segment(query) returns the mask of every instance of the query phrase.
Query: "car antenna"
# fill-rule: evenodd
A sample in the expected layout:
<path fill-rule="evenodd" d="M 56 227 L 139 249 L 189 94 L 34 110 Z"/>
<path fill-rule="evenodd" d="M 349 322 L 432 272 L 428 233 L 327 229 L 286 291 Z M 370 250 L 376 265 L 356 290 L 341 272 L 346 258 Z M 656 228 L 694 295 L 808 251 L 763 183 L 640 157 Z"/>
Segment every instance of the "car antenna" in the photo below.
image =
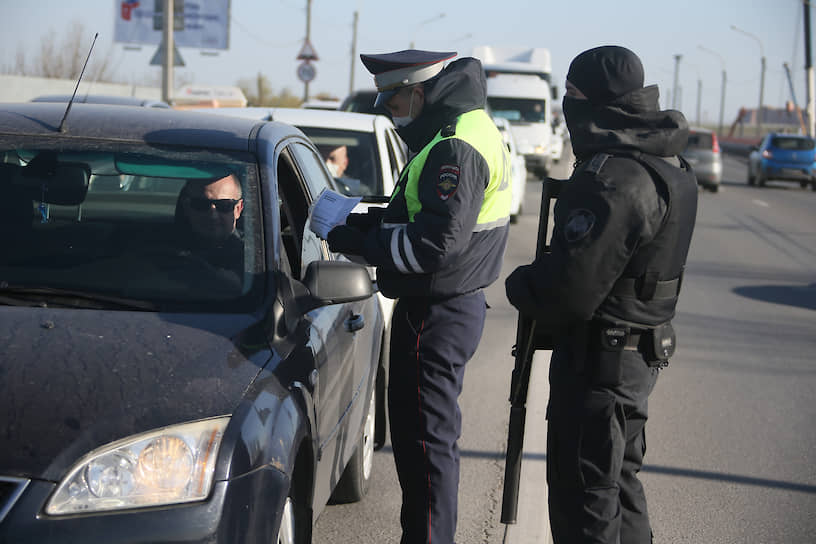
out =
<path fill-rule="evenodd" d="M 64 131 L 64 124 L 70 110 L 78 89 L 81 80 L 84 74 L 86 68 L 98 35 L 98 31 L 94 36 L 90 49 L 78 78 L 76 85 L 70 100 L 69 101 L 65 112 L 58 128 L 59 133 Z"/>

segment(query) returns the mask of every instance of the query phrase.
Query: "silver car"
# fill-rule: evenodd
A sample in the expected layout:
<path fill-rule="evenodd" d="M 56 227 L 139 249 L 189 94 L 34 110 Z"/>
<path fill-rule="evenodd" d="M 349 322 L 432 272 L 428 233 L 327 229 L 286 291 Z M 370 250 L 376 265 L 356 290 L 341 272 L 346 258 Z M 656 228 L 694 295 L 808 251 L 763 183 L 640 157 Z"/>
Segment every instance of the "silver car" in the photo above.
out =
<path fill-rule="evenodd" d="M 720 148 L 716 133 L 710 130 L 699 128 L 690 128 L 687 148 L 682 152 L 682 156 L 690 163 L 695 173 L 699 185 L 712 192 L 718 192 L 722 177 L 722 161 Z"/>

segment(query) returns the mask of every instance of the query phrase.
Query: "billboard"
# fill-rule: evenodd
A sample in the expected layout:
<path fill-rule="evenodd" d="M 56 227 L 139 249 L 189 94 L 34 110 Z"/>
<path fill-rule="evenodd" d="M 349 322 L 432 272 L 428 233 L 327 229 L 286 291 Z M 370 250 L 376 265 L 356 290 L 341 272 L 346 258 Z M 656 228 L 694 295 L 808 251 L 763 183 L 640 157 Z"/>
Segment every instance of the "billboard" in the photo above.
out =
<path fill-rule="evenodd" d="M 176 46 L 205 49 L 228 49 L 229 41 L 229 10 L 230 0 L 174 0 L 174 41 Z M 157 45 L 162 41 L 163 13 L 164 0 L 115 0 L 114 42 L 148 45 Z"/>

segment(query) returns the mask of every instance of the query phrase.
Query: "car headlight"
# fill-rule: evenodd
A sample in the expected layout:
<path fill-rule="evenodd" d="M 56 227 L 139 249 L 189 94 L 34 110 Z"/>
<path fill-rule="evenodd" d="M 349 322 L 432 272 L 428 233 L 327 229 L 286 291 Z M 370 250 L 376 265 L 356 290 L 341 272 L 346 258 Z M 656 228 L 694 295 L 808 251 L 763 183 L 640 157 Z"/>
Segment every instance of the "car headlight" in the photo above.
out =
<path fill-rule="evenodd" d="M 210 492 L 218 451 L 229 417 L 220 417 L 166 427 L 120 440 L 92 451 L 77 462 L 60 484 L 48 502 L 45 510 L 48 515 L 62 515 L 124 509 L 198 501 L 206 498 Z"/>

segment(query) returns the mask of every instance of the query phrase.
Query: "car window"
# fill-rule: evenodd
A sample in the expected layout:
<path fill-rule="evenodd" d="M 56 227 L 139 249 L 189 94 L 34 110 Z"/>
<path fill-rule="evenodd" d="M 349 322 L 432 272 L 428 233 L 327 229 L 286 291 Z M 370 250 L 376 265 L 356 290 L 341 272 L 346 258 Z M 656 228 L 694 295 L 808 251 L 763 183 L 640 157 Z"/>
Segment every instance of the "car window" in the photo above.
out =
<path fill-rule="evenodd" d="M 543 99 L 513 98 L 501 97 L 488 97 L 487 101 L 491 110 L 491 115 L 497 117 L 505 118 L 512 123 L 527 122 L 542 122 L 546 120 L 547 101 Z"/>
<path fill-rule="evenodd" d="M 699 132 L 689 132 L 687 148 L 692 149 L 706 149 L 711 150 L 713 147 L 713 137 L 711 133 Z"/>
<path fill-rule="evenodd" d="M 281 218 L 282 234 L 287 255 L 290 260 L 289 264 L 292 271 L 299 271 L 298 280 L 302 278 L 309 263 L 329 258 L 329 253 L 325 243 L 314 234 L 309 227 L 308 221 L 310 205 L 323 189 L 330 188 L 330 180 L 314 151 L 303 143 L 294 143 L 289 145 L 278 165 L 278 180 L 282 203 Z"/>
<path fill-rule="evenodd" d="M 87 295 L 107 296 L 146 302 L 158 307 L 181 306 L 189 310 L 204 309 L 215 303 L 226 310 L 242 311 L 253 303 L 251 293 L 264 269 L 263 246 L 260 236 L 257 162 L 251 154 L 214 152 L 198 150 L 161 150 L 152 147 L 99 141 L 50 142 L 47 138 L 15 138 L 0 141 L 0 190 L 5 196 L 0 207 L 0 226 L 4 234 L 0 243 L 0 278 L 10 285 L 29 288 L 70 290 Z M 207 187 L 223 187 L 228 193 L 207 193 Z"/>
<path fill-rule="evenodd" d="M 340 168 L 333 172 L 335 183 L 341 193 L 351 196 L 382 195 L 383 189 L 375 137 L 373 133 L 340 129 L 333 129 L 313 127 L 299 127 L 317 147 L 324 161 L 331 162 L 334 156 L 339 154 L 343 158 Z"/>
<path fill-rule="evenodd" d="M 796 151 L 814 150 L 814 141 L 809 139 L 804 138 L 774 137 L 771 141 L 770 146 L 778 149 Z"/>

